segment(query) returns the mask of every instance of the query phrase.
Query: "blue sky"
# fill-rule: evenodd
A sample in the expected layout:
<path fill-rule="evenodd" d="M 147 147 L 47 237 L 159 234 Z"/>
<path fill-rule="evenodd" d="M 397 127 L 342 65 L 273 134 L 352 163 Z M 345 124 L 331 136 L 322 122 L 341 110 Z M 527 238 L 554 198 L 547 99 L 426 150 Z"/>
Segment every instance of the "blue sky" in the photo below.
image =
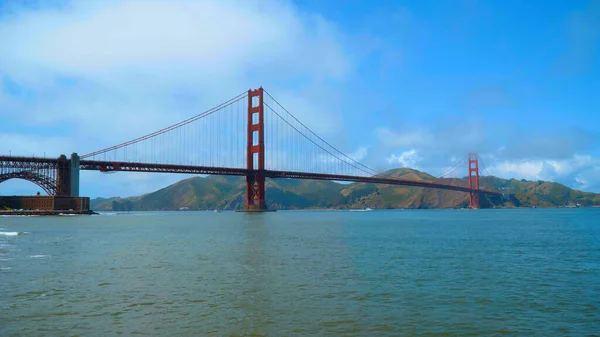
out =
<path fill-rule="evenodd" d="M 491 174 L 507 178 L 554 180 L 578 189 L 600 192 L 600 1 L 343 1 L 275 1 L 122 1 L 4 1 L 0 7 L 0 153 L 56 156 L 61 153 L 87 153 L 142 135 L 200 112 L 248 88 L 264 86 L 290 110 L 331 143 L 348 153 L 358 154 L 363 163 L 379 169 L 407 166 L 436 174 L 470 151 L 478 151 Z M 82 177 L 82 193 L 93 197 L 147 193 L 184 177 L 175 175 L 85 173 Z M 11 181 L 1 184 L 2 194 L 33 193 L 39 188 L 27 182 Z"/>

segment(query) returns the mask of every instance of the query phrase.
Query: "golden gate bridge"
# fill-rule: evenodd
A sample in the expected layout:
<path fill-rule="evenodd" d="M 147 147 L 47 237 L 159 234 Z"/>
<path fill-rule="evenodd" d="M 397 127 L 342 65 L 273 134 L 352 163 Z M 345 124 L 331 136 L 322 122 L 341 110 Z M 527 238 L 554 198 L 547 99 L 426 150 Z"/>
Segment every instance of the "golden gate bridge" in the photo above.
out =
<path fill-rule="evenodd" d="M 469 208 L 479 208 L 481 195 L 502 196 L 501 192 L 479 188 L 480 161 L 476 153 L 470 153 L 465 160 L 457 162 L 435 181 L 403 179 L 383 176 L 377 171 L 359 162 L 330 144 L 310 129 L 280 104 L 277 100 L 262 88 L 250 90 L 199 114 L 178 123 L 135 139 L 80 156 L 74 153 L 68 159 L 65 155 L 55 158 L 0 156 L 0 183 L 10 179 L 24 179 L 39 185 L 48 195 L 79 197 L 79 171 L 84 170 L 107 172 L 149 172 L 245 176 L 246 180 L 246 193 L 244 211 L 255 212 L 267 211 L 265 188 L 265 178 L 281 179 L 285 178 L 341 181 L 410 186 L 441 189 L 464 192 L 469 194 Z M 448 182 L 442 179 L 462 168 L 467 165 L 467 177 L 466 184 L 454 181 Z"/>

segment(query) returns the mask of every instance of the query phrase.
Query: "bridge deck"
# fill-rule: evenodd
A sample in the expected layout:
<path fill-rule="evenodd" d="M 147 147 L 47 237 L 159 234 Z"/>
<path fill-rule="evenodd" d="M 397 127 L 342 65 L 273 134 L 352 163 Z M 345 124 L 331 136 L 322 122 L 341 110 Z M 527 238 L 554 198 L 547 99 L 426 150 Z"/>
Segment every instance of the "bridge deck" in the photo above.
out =
<path fill-rule="evenodd" d="M 230 168 L 198 166 L 140 163 L 108 162 L 104 161 L 81 160 L 80 165 L 80 170 L 93 170 L 105 172 L 123 171 L 130 172 L 182 173 L 187 174 L 200 174 L 223 175 L 245 176 L 249 173 L 247 169 L 239 168 Z M 398 185 L 441 189 L 457 191 L 469 193 L 477 191 L 484 194 L 500 196 L 503 194 L 495 191 L 479 189 L 479 190 L 472 189 L 465 186 L 457 186 L 432 182 L 392 178 L 355 176 L 313 173 L 295 172 L 264 170 L 263 173 L 265 177 L 272 178 L 283 178 L 344 181 L 366 183 Z"/>
<path fill-rule="evenodd" d="M 33 157 L 11 156 L 0 156 L 0 166 L 7 168 L 21 168 L 23 167 L 28 168 L 33 166 L 37 167 L 41 166 L 45 167 L 49 167 L 51 165 L 55 165 L 59 162 L 58 158 Z"/>
<path fill-rule="evenodd" d="M 80 160 L 80 170 L 91 170 L 105 172 L 116 172 L 120 171 L 131 172 L 179 173 L 186 174 L 229 175 L 238 176 L 245 176 L 249 173 L 247 169 L 241 168 L 232 168 L 201 166 L 194 166 L 146 163 L 116 162 L 88 160 Z M 433 182 L 381 177 L 373 176 L 372 177 L 330 174 L 295 172 L 266 170 L 262 172 L 266 178 L 287 178 L 300 179 L 344 181 L 366 183 L 398 185 L 442 189 L 464 192 L 468 193 L 477 191 L 481 193 L 490 195 L 501 196 L 500 192 L 482 189 L 478 190 L 472 189 L 465 186 L 457 186 Z M 0 156 L 0 161 L 4 168 L 21 169 L 47 167 L 58 165 L 58 160 L 54 158 L 11 157 L 7 156 Z"/>

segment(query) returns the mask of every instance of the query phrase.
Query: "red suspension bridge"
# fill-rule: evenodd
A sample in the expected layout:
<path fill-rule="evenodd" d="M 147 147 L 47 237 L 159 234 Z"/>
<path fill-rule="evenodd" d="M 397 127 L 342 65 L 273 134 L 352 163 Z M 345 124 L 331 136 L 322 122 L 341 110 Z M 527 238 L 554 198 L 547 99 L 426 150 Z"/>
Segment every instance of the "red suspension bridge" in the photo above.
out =
<path fill-rule="evenodd" d="M 287 110 L 263 88 L 245 92 L 211 109 L 171 126 L 129 141 L 81 156 L 74 153 L 71 157 L 47 158 L 0 156 L 0 182 L 15 178 L 26 179 L 40 186 L 48 195 L 67 196 L 79 196 L 79 170 L 92 170 L 104 172 L 115 172 L 120 171 L 229 175 L 246 176 L 246 192 L 245 211 L 266 211 L 265 178 L 284 178 L 343 181 L 423 187 L 458 191 L 468 193 L 470 208 L 479 208 L 481 195 L 502 196 L 501 192 L 480 189 L 479 182 L 480 173 L 479 158 L 472 152 L 465 161 L 459 162 L 442 175 L 447 176 L 468 164 L 467 184 L 451 183 L 441 179 L 436 181 L 412 180 L 385 177 L 375 170 L 359 162 L 322 139 Z"/>

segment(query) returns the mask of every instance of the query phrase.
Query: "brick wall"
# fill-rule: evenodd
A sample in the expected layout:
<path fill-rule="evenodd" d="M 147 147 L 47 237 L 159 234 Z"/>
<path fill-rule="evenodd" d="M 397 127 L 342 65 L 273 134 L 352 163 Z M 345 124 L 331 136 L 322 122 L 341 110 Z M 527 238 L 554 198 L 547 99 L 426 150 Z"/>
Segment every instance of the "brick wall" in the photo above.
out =
<path fill-rule="evenodd" d="M 13 209 L 36 210 L 89 210 L 90 201 L 89 197 L 73 197 L 51 196 L 0 196 L 0 206 L 5 206 Z"/>

